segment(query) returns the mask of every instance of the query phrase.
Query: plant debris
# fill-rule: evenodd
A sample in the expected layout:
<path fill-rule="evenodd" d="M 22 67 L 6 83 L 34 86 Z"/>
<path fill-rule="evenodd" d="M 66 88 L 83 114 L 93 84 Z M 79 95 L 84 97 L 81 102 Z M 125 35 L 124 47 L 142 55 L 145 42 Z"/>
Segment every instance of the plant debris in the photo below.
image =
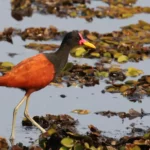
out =
<path fill-rule="evenodd" d="M 71 117 L 67 115 L 60 115 L 56 116 L 48 114 L 46 117 L 37 117 L 39 116 L 34 117 L 34 118 L 36 122 L 43 126 L 43 125 L 42 121 L 37 120 L 42 119 L 43 121 L 43 118 L 49 122 L 51 122 L 51 125 L 47 126 L 47 132 L 40 135 L 39 140 L 39 146 L 36 146 L 32 147 L 32 149 L 39 150 L 43 149 L 44 150 L 53 149 L 51 150 L 56 150 L 61 149 L 59 150 L 72 149 L 80 150 L 89 149 L 95 150 L 108 149 L 119 150 L 126 149 L 135 150 L 138 146 L 138 150 L 146 150 L 150 145 L 149 141 L 150 137 L 150 133 L 149 130 L 145 131 L 144 132 L 142 136 L 125 136 L 117 140 L 117 139 L 107 137 L 102 135 L 100 130 L 95 127 L 96 126 L 90 125 L 88 126 L 89 130 L 87 133 L 83 134 L 79 134 L 76 128 L 76 121 Z M 31 148 L 26 147 L 22 146 L 24 145 L 20 143 L 14 146 L 15 150 L 31 150 Z M 140 116 L 141 113 L 131 109 L 129 112 L 130 115 L 135 116 Z M 134 126 L 134 132 L 132 129 L 131 134 L 132 134 L 136 132 L 136 128 Z"/>
<path fill-rule="evenodd" d="M 23 18 L 24 17 L 26 16 L 31 17 L 33 12 L 33 8 L 31 6 L 32 2 L 31 4 L 31 0 L 20 0 L 22 1 L 18 0 L 11 0 L 11 11 L 12 9 L 11 13 L 12 17 L 19 21 L 21 21 Z"/>
<path fill-rule="evenodd" d="M 5 28 L 3 32 L 0 32 L 0 41 L 6 41 L 12 44 L 13 44 L 12 37 L 14 35 L 18 33 L 19 32 L 21 31 L 19 30 L 11 27 L 9 28 Z"/>
<path fill-rule="evenodd" d="M 150 24 L 141 20 L 136 24 L 132 24 L 124 27 L 123 26 L 121 31 L 114 31 L 110 33 L 102 34 L 95 32 L 91 32 L 87 30 L 84 30 L 80 31 L 85 38 L 86 38 L 93 43 L 96 47 L 96 50 L 85 47 L 77 47 L 71 50 L 71 54 L 74 58 L 75 57 L 95 58 L 100 59 L 101 64 L 102 63 L 111 63 L 113 60 L 118 62 L 119 63 L 125 63 L 129 61 L 134 62 L 138 62 L 149 58 L 150 50 L 150 46 L 147 45 L 150 44 Z M 43 27 L 37 28 L 30 27 L 32 28 L 27 28 L 23 31 L 17 29 L 11 28 L 6 29 L 2 32 L 0 34 L 0 40 L 4 40 L 10 42 L 12 42 L 12 36 L 18 35 L 19 37 L 20 35 L 23 40 L 29 39 L 30 40 L 62 40 L 67 31 L 58 31 L 57 27 L 51 26 L 47 28 Z M 30 43 L 25 46 L 26 48 L 30 48 L 35 49 L 39 51 L 52 50 L 54 50 L 59 47 L 59 45 L 53 44 L 46 44 Z"/>
<path fill-rule="evenodd" d="M 138 1 L 136 0 L 122 0 L 124 1 L 120 0 L 100 0 L 110 5 L 120 5 L 120 4 L 124 6 L 130 6 L 136 3 Z"/>
<path fill-rule="evenodd" d="M 75 17 L 83 18 L 90 22 L 92 21 L 94 17 L 101 18 L 107 17 L 114 18 L 118 18 L 122 19 L 131 17 L 135 14 L 144 13 L 150 13 L 150 7 L 146 7 L 134 6 L 132 5 L 137 1 L 135 0 L 129 0 L 125 1 L 113 0 L 109 1 L 107 0 L 103 0 L 103 2 L 105 2 L 110 5 L 106 7 L 99 6 L 96 8 L 90 8 L 87 6 L 87 2 L 90 3 L 90 0 L 71 0 L 73 1 L 67 0 L 59 0 L 55 1 L 43 0 L 32 0 L 34 1 L 28 0 L 21 1 L 17 0 L 12 0 L 11 3 L 12 11 L 12 15 L 15 19 L 19 21 L 23 19 L 24 16 L 28 16 L 28 17 L 32 16 L 33 12 L 37 12 L 41 14 L 52 14 L 57 16 L 58 17 L 68 17 L 77 18 Z"/>
<path fill-rule="evenodd" d="M 34 49 L 40 52 L 47 51 L 54 50 L 60 47 L 58 46 L 60 45 L 52 44 L 40 44 L 34 43 L 30 43 L 26 45 L 25 46 L 25 47 L 30 49 Z"/>
<path fill-rule="evenodd" d="M 6 139 L 2 137 L 0 137 L 0 149 L 6 149 L 7 150 L 9 147 Z"/>
<path fill-rule="evenodd" d="M 34 120 L 44 128 L 47 128 L 52 127 L 59 124 L 60 128 L 62 126 L 66 127 L 64 126 L 72 126 L 72 127 L 76 125 L 77 123 L 78 125 L 78 121 L 73 119 L 71 116 L 67 115 L 60 115 L 56 116 L 56 115 L 47 114 L 45 117 L 41 117 L 37 116 L 33 117 Z M 24 120 L 23 118 L 22 125 L 25 126 L 32 126 L 31 122 L 25 118 Z"/>
<path fill-rule="evenodd" d="M 4 74 L 9 71 L 14 67 L 14 64 L 10 62 L 0 62 L 0 71 L 3 75 Z"/>
<path fill-rule="evenodd" d="M 135 110 L 132 108 L 131 108 L 128 113 L 124 112 L 118 112 L 106 111 L 102 111 L 96 112 L 94 113 L 98 115 L 99 114 L 103 116 L 107 116 L 109 118 L 113 116 L 117 116 L 121 118 L 121 119 L 128 118 L 131 120 L 137 118 L 137 117 L 141 117 L 141 118 L 145 116 L 150 115 L 150 113 L 145 113 L 143 109 L 141 109 L 141 112 L 139 112 Z"/>
<path fill-rule="evenodd" d="M 113 60 L 118 62 L 119 63 L 125 63 L 129 61 L 134 62 L 138 62 L 149 58 L 150 50 L 150 46 L 147 45 L 150 44 L 150 24 L 141 20 L 136 24 L 132 24 L 124 27 L 123 26 L 121 31 L 114 31 L 110 33 L 102 34 L 95 32 L 91 32 L 87 30 L 84 30 L 80 31 L 85 38 L 86 38 L 93 43 L 96 47 L 96 50 L 85 47 L 77 47 L 73 49 L 72 48 L 71 55 L 74 57 L 80 57 L 91 58 L 89 59 L 95 58 L 100 59 L 101 64 L 102 63 L 111 63 Z M 43 27 L 36 28 L 30 27 L 32 28 L 27 28 L 23 31 L 17 29 L 11 28 L 6 29 L 2 32 L 0 34 L 0 40 L 4 40 L 10 42 L 12 42 L 12 36 L 18 35 L 19 37 L 20 35 L 23 40 L 29 39 L 30 40 L 62 40 L 67 31 L 58 31 L 57 27 L 51 26 L 47 28 Z M 54 50 L 59 47 L 59 45 L 51 44 L 46 44 L 30 43 L 25 46 L 26 48 L 30 48 L 35 49 L 39 51 L 52 50 Z"/>
<path fill-rule="evenodd" d="M 76 109 L 71 111 L 72 113 L 76 113 L 81 115 L 85 115 L 90 113 L 90 111 L 88 110 L 80 109 Z"/>
<path fill-rule="evenodd" d="M 135 102 L 137 101 L 142 102 L 140 101 L 139 100 L 145 95 L 149 96 L 150 94 L 150 76 L 148 75 L 143 75 L 145 76 L 141 76 L 138 80 L 128 80 L 123 84 L 114 84 L 106 87 L 106 91 L 112 93 L 121 93 L 123 96 L 127 97 L 130 101 Z"/>
<path fill-rule="evenodd" d="M 57 28 L 53 26 L 51 26 L 47 28 L 43 27 L 37 28 L 30 27 L 32 28 L 26 28 L 23 32 L 22 30 L 21 36 L 23 40 L 29 39 L 32 40 L 30 39 L 35 40 L 43 40 L 56 39 L 60 39 L 61 36 L 61 40 L 67 32 L 64 31 L 60 32 L 59 32 Z"/>

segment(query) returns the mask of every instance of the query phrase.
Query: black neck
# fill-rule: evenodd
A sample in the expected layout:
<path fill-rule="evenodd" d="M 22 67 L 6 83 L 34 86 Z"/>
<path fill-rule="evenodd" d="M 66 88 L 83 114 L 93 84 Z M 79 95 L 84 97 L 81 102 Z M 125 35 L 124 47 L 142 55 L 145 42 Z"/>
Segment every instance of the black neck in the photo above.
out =
<path fill-rule="evenodd" d="M 56 76 L 58 75 L 65 66 L 68 60 L 69 53 L 70 51 L 73 47 L 72 45 L 68 45 L 67 43 L 65 44 L 66 43 L 62 43 L 59 49 L 54 53 L 46 53 L 44 54 L 50 62 L 52 62 L 55 68 Z"/>
<path fill-rule="evenodd" d="M 69 54 L 70 50 L 70 46 L 66 44 L 64 44 L 62 43 L 60 47 L 55 53 L 56 56 L 60 59 L 62 59 L 60 60 L 66 62 L 68 59 Z"/>

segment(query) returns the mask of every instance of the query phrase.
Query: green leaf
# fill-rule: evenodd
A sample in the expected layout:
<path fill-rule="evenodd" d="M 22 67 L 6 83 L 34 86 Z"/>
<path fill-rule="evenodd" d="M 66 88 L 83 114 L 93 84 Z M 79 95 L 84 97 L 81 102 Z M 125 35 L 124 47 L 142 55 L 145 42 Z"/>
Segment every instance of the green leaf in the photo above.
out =
<path fill-rule="evenodd" d="M 86 149 L 89 149 L 89 143 L 85 142 L 84 145 Z"/>
<path fill-rule="evenodd" d="M 134 80 L 128 80 L 124 83 L 130 85 L 137 85 L 138 83 L 138 81 Z"/>
<path fill-rule="evenodd" d="M 46 147 L 46 139 L 41 139 L 43 140 L 39 140 L 39 144 L 41 148 L 45 149 Z"/>
<path fill-rule="evenodd" d="M 88 34 L 87 37 L 87 39 L 92 40 L 90 41 L 94 41 L 98 39 L 97 38 L 96 36 L 92 34 Z"/>
<path fill-rule="evenodd" d="M 139 146 L 135 145 L 127 146 L 126 144 L 127 150 L 141 150 L 141 148 Z"/>
<path fill-rule="evenodd" d="M 126 71 L 126 76 L 137 77 L 139 75 L 145 73 L 143 71 L 132 67 L 129 67 L 127 73 Z"/>
<path fill-rule="evenodd" d="M 84 47 L 79 46 L 77 47 L 76 47 L 71 50 L 71 54 L 76 57 L 80 57 L 84 56 L 87 52 Z"/>
<path fill-rule="evenodd" d="M 61 146 L 59 150 L 68 150 L 70 149 L 64 146 L 62 146 L 62 148 Z"/>
<path fill-rule="evenodd" d="M 13 63 L 9 62 L 2 62 L 1 67 L 13 67 L 15 65 Z"/>
<path fill-rule="evenodd" d="M 70 17 L 74 17 L 73 18 L 77 17 L 77 12 L 75 11 L 73 11 L 69 13 Z"/>
<path fill-rule="evenodd" d="M 93 146 L 92 147 L 91 145 L 90 150 L 98 150 Z"/>
<path fill-rule="evenodd" d="M 131 13 L 123 13 L 122 16 L 122 18 L 128 18 L 133 16 L 133 14 Z"/>
<path fill-rule="evenodd" d="M 100 54 L 97 52 L 92 52 L 90 55 L 94 57 L 100 57 Z"/>
<path fill-rule="evenodd" d="M 0 65 L 0 72 L 3 72 L 4 73 L 9 71 L 13 68 L 14 64 L 10 62 L 2 62 Z"/>
<path fill-rule="evenodd" d="M 66 137 L 62 139 L 61 142 L 62 145 L 68 148 L 70 148 L 74 146 L 74 140 L 72 138 Z"/>
<path fill-rule="evenodd" d="M 119 88 L 114 86 L 108 86 L 107 88 L 106 86 L 106 91 L 112 93 L 118 93 L 119 92 Z"/>
<path fill-rule="evenodd" d="M 125 55 L 121 55 L 120 57 L 119 55 L 117 62 L 118 60 L 118 64 L 119 63 L 127 62 L 128 61 L 128 57 Z"/>
<path fill-rule="evenodd" d="M 120 92 L 122 93 L 129 89 L 131 87 L 128 85 L 124 85 L 120 87 Z"/>
<path fill-rule="evenodd" d="M 121 56 L 122 54 L 123 53 L 118 53 L 118 52 L 114 54 L 114 58 L 117 58 Z"/>
<path fill-rule="evenodd" d="M 144 140 L 145 139 L 150 139 L 150 132 L 146 133 L 143 135 Z"/>
<path fill-rule="evenodd" d="M 111 54 L 109 52 L 105 52 L 104 54 L 104 58 L 105 57 L 111 58 Z"/>
<path fill-rule="evenodd" d="M 107 78 L 109 74 L 108 72 L 104 71 L 101 72 L 97 71 L 93 73 L 95 74 L 94 75 L 98 77 L 103 77 Z"/>
<path fill-rule="evenodd" d="M 79 145 L 78 143 L 74 145 L 74 150 L 84 150 L 84 148 L 80 143 Z"/>
<path fill-rule="evenodd" d="M 104 150 L 104 147 L 102 146 L 100 146 L 96 149 L 99 150 Z"/>
<path fill-rule="evenodd" d="M 50 128 L 47 132 L 49 136 L 50 136 L 58 131 L 54 130 L 56 129 Z"/>
<path fill-rule="evenodd" d="M 121 146 L 120 145 L 119 150 L 125 150 L 125 146 Z"/>

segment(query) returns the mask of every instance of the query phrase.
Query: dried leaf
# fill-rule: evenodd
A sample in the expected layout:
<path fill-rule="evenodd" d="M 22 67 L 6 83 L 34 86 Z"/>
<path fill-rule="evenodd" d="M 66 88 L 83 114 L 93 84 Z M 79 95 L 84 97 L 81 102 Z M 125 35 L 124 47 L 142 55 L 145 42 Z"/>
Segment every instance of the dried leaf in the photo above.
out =
<path fill-rule="evenodd" d="M 89 110 L 77 109 L 74 110 L 70 112 L 75 113 L 83 115 L 89 114 L 91 112 Z"/>

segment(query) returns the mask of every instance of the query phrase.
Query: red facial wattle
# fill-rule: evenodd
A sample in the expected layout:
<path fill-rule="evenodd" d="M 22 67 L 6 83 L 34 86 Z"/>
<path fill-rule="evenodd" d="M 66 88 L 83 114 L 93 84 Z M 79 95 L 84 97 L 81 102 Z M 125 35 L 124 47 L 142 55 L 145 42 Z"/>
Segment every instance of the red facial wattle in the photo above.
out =
<path fill-rule="evenodd" d="M 80 39 L 79 41 L 79 45 L 84 45 L 90 48 L 96 49 L 96 47 L 91 43 L 85 40 L 79 32 Z"/>
<path fill-rule="evenodd" d="M 82 36 L 80 32 L 79 34 L 80 38 L 79 45 L 83 45 L 86 41 Z"/>

